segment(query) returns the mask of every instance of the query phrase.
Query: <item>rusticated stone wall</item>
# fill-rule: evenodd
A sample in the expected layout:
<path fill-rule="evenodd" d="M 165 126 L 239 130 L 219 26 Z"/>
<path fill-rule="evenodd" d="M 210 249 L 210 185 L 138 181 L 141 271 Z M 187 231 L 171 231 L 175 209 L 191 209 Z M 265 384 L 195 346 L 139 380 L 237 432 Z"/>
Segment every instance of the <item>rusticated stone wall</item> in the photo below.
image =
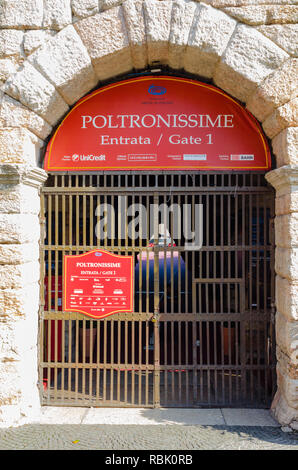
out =
<path fill-rule="evenodd" d="M 206 79 L 243 102 L 262 124 L 265 133 L 271 141 L 278 168 L 268 173 L 267 178 L 276 190 L 276 262 L 278 391 L 272 406 L 275 417 L 282 423 L 297 427 L 298 417 L 298 196 L 297 108 L 298 0 L 207 0 L 203 2 L 182 0 L 0 0 L 0 425 L 19 424 L 21 416 L 29 420 L 38 414 L 39 404 L 37 385 L 37 323 L 39 304 L 39 188 L 46 177 L 40 158 L 46 139 L 74 103 L 104 80 L 134 70 L 141 70 L 161 64 L 176 70 L 184 70 Z"/>

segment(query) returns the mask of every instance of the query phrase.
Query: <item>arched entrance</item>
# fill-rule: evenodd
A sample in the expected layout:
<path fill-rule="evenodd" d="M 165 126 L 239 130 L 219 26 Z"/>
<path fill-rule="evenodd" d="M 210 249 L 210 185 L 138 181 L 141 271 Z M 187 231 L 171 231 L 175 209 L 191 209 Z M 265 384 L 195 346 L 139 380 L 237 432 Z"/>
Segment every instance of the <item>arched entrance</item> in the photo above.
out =
<path fill-rule="evenodd" d="M 266 183 L 263 171 L 245 170 L 239 165 L 238 169 L 201 169 L 193 167 L 155 170 L 133 168 L 116 170 L 60 168 L 58 172 L 52 171 L 42 192 L 42 218 L 45 238 L 42 247 L 43 307 L 40 318 L 40 374 L 42 403 L 55 405 L 165 407 L 228 406 L 269 407 L 275 390 L 275 363 L 274 324 L 271 316 L 274 299 L 273 244 L 272 219 L 274 212 L 273 192 Z M 124 278 L 118 274 L 119 288 L 106 297 L 106 281 L 113 282 L 113 272 L 81 272 L 80 282 L 73 291 L 67 309 L 64 296 L 67 280 L 65 274 L 65 256 L 76 256 L 94 252 L 100 254 L 101 250 L 123 257 L 131 257 L 133 268 L 133 309 L 115 307 L 125 299 L 121 283 Z M 58 165 L 54 152 L 62 125 L 48 146 L 47 165 Z M 112 315 L 98 315 L 98 311 L 106 309 L 110 301 L 118 311 Z M 196 243 L 189 244 L 189 232 L 195 233 L 196 217 L 200 220 Z M 92 119 L 97 129 L 103 127 L 103 115 L 98 112 Z M 85 287 L 90 273 L 93 291 L 86 297 Z M 84 114 L 81 129 L 91 120 L 91 116 Z M 97 312 L 87 316 L 81 313 L 85 310 Z M 111 117 L 109 130 L 117 125 Z M 63 132 L 67 132 L 67 117 L 63 124 Z M 75 165 L 66 158 L 62 165 Z M 119 123 L 124 127 L 124 117 Z"/>

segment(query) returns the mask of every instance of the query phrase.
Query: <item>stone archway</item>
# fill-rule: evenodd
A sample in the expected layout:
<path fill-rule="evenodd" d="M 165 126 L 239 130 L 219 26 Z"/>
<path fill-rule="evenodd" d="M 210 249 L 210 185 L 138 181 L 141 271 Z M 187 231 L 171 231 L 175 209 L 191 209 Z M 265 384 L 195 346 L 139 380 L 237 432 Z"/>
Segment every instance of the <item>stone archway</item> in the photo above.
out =
<path fill-rule="evenodd" d="M 0 422 L 16 422 L 23 415 L 31 415 L 38 411 L 39 403 L 37 387 L 36 332 L 39 300 L 38 289 L 39 273 L 38 250 L 39 226 L 38 218 L 39 208 L 38 187 L 47 176 L 40 166 L 40 150 L 56 125 L 75 102 L 103 81 L 131 71 L 166 65 L 175 70 L 183 70 L 210 81 L 244 103 L 249 111 L 262 123 L 265 132 L 271 140 L 278 167 L 266 176 L 276 189 L 276 251 L 278 390 L 272 408 L 277 419 L 282 423 L 288 424 L 298 420 L 297 369 L 297 340 L 298 322 L 297 309 L 298 283 L 297 252 L 297 192 L 298 184 L 297 161 L 297 118 L 295 114 L 297 103 L 295 84 L 297 75 L 297 61 L 253 27 L 238 22 L 222 11 L 204 4 L 182 0 L 126 0 L 120 5 L 103 12 L 94 14 L 66 26 L 29 56 L 18 70 L 7 79 L 3 87 L 0 114 L 1 129 L 0 134 L 1 191 L 0 286 L 3 292 L 0 331 L 2 342 L 1 363 Z"/>

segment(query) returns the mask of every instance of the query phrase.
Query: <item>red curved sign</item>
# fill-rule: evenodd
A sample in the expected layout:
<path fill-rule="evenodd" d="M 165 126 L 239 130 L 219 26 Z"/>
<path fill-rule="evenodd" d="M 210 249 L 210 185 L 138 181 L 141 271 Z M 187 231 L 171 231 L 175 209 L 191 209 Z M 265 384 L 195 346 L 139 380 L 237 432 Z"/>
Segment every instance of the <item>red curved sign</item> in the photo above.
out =
<path fill-rule="evenodd" d="M 135 170 L 180 170 L 203 169 L 268 170 L 271 165 L 270 151 L 260 126 L 253 116 L 234 99 L 213 86 L 193 80 L 177 77 L 155 76 L 145 76 L 131 79 L 112 84 L 97 90 L 80 100 L 69 113 L 57 129 L 48 146 L 45 159 L 45 169 L 49 171 Z"/>

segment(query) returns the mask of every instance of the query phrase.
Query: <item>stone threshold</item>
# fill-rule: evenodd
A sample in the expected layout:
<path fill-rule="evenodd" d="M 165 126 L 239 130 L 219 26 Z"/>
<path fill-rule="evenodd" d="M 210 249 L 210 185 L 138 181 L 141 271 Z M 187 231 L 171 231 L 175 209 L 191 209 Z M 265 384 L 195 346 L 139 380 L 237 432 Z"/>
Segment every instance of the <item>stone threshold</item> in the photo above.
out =
<path fill-rule="evenodd" d="M 280 427 L 280 425 L 272 416 L 270 410 L 264 409 L 229 409 L 225 408 L 209 409 L 180 409 L 166 408 L 156 409 L 134 408 L 92 408 L 70 407 L 42 407 L 41 413 L 38 423 L 43 424 L 59 425 L 64 424 L 81 424 L 85 425 L 89 424 L 108 425 L 183 425 L 240 426 L 262 426 Z"/>

